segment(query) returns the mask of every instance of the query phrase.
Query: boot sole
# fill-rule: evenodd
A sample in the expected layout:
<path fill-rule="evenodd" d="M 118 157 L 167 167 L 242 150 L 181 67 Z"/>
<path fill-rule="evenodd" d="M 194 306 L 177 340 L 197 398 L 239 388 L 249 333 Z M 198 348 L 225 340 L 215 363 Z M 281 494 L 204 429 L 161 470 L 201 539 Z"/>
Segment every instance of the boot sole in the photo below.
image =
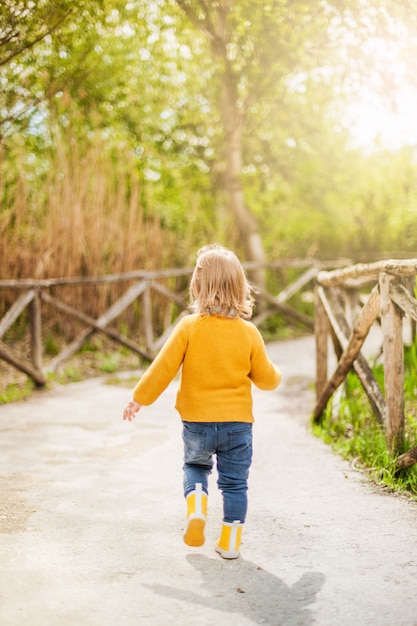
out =
<path fill-rule="evenodd" d="M 189 520 L 188 525 L 183 538 L 186 544 L 192 547 L 199 547 L 203 545 L 205 541 L 204 533 L 205 525 L 205 520 L 196 518 Z"/>
<path fill-rule="evenodd" d="M 222 549 L 216 544 L 215 547 L 215 551 L 224 559 L 231 560 L 236 559 L 240 557 L 240 551 L 236 552 L 232 552 L 226 551 Z"/>

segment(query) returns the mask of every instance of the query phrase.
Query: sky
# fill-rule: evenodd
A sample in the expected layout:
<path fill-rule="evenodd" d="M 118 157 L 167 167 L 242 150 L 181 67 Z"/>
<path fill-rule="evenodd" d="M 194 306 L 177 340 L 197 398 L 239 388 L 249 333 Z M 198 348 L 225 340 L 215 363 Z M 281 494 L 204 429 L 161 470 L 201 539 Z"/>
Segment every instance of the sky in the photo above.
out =
<path fill-rule="evenodd" d="M 350 128 L 353 146 L 371 150 L 376 147 L 391 149 L 396 149 L 407 145 L 417 145 L 417 90 L 403 86 L 398 93 L 397 101 L 394 111 L 381 98 L 365 89 L 351 105 L 345 109 L 346 123 Z"/>
<path fill-rule="evenodd" d="M 417 50 L 415 39 L 407 30 L 405 26 L 392 21 L 389 26 L 393 36 L 386 35 L 383 31 L 373 35 L 359 47 L 359 54 L 365 59 L 364 64 L 367 70 L 362 77 L 362 81 L 345 112 L 346 119 L 345 123 L 351 128 L 352 141 L 354 145 L 370 150 L 374 147 L 396 149 L 408 145 L 417 145 L 417 83 L 414 69 Z M 358 49 L 351 53 L 357 55 Z"/>

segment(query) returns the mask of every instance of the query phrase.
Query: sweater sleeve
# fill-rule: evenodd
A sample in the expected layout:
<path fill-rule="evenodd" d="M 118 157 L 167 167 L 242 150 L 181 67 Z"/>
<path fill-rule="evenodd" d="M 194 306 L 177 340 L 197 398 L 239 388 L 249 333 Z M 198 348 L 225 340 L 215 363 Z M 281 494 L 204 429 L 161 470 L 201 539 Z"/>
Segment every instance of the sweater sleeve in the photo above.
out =
<path fill-rule="evenodd" d="M 188 342 L 188 334 L 183 319 L 176 327 L 152 363 L 140 379 L 133 391 L 133 397 L 140 405 L 150 405 L 159 397 L 169 384 L 175 377 L 183 361 Z"/>
<path fill-rule="evenodd" d="M 282 374 L 280 370 L 270 359 L 267 353 L 263 339 L 260 333 L 256 327 L 254 327 L 254 344 L 251 359 L 251 365 L 250 378 L 257 387 L 263 390 L 272 390 L 279 386 L 282 379 Z"/>

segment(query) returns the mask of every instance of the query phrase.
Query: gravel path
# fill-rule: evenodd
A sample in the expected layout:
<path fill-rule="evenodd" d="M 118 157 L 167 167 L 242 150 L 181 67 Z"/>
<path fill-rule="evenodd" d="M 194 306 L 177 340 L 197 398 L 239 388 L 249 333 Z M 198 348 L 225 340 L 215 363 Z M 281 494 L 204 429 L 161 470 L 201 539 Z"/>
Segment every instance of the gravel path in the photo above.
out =
<path fill-rule="evenodd" d="M 417 506 L 402 498 L 382 494 L 309 432 L 308 419 L 313 407 L 314 345 L 312 337 L 271 344 L 268 351 L 284 372 L 284 381 L 278 391 L 266 393 L 255 390 L 254 461 L 250 477 L 249 512 L 238 561 L 223 561 L 213 550 L 221 522 L 221 500 L 212 474 L 206 543 L 202 548 L 192 549 L 181 542 L 185 511 L 182 493 L 182 460 L 181 423 L 173 407 L 177 383 L 173 383 L 161 398 L 129 425 L 120 416 L 130 391 L 98 379 L 37 393 L 33 400 L 0 407 L 1 454 L 0 459 L 0 625 L 5 626 L 207 626 L 251 625 L 290 626 L 417 626 Z"/>

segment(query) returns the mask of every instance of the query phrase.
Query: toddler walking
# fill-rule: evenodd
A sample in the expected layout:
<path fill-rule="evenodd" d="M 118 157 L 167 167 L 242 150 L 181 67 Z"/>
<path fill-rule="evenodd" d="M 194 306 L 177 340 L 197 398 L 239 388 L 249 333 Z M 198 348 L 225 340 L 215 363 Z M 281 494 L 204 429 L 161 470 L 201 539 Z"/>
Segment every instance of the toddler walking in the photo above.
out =
<path fill-rule="evenodd" d="M 182 419 L 184 451 L 183 480 L 187 508 L 184 540 L 187 545 L 198 547 L 204 544 L 204 532 L 207 516 L 208 479 L 215 457 L 217 464 L 218 484 L 223 500 L 223 525 L 214 549 L 225 559 L 239 558 L 242 527 L 246 519 L 248 478 L 252 457 L 252 427 L 253 421 L 251 383 L 264 390 L 273 390 L 281 381 L 281 372 L 268 357 L 262 337 L 254 324 L 248 321 L 252 314 L 253 304 L 252 290 L 247 280 L 242 266 L 233 252 L 217 244 L 204 247 L 197 252 L 197 261 L 190 283 L 190 298 L 195 312 L 185 317 L 180 321 L 159 353 L 133 390 L 133 399 L 124 410 L 123 419 L 131 421 L 142 406 L 152 404 L 166 388 L 182 366 L 181 379 L 175 405 Z"/>

